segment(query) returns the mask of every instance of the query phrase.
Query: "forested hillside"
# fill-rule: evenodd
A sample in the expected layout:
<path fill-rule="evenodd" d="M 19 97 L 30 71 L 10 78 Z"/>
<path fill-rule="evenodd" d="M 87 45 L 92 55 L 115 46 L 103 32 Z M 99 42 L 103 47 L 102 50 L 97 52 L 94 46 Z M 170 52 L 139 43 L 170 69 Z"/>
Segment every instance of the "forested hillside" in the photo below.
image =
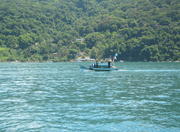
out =
<path fill-rule="evenodd" d="M 66 61 L 75 59 L 78 55 L 85 56 L 89 56 L 97 59 L 110 57 L 111 56 L 118 52 L 118 60 L 133 61 L 175 61 L 180 60 L 180 0 L 0 0 L 0 61 Z"/>

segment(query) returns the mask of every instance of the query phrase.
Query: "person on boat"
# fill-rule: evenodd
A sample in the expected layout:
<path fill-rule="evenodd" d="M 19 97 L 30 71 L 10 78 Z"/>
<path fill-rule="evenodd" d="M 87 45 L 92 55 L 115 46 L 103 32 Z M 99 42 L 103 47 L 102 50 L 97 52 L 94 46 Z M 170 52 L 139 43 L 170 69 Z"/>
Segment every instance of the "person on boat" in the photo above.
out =
<path fill-rule="evenodd" d="M 108 62 L 108 68 L 112 67 L 111 66 L 111 62 L 109 60 Z"/>
<path fill-rule="evenodd" d="M 98 62 L 96 60 L 95 67 L 96 68 L 98 68 Z"/>

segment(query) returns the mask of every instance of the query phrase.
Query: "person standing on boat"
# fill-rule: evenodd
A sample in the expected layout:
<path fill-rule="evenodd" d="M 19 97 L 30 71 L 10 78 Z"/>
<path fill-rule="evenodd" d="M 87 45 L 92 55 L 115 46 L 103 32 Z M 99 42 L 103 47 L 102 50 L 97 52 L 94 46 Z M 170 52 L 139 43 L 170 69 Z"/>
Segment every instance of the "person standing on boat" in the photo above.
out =
<path fill-rule="evenodd" d="M 95 66 L 95 68 L 98 68 L 98 61 L 96 61 Z"/>
<path fill-rule="evenodd" d="M 109 60 L 108 62 L 108 68 L 112 67 L 111 66 L 111 62 Z"/>
<path fill-rule="evenodd" d="M 112 62 L 115 62 L 113 61 L 117 60 L 117 58 L 118 54 L 116 52 L 115 54 L 112 58 Z"/>

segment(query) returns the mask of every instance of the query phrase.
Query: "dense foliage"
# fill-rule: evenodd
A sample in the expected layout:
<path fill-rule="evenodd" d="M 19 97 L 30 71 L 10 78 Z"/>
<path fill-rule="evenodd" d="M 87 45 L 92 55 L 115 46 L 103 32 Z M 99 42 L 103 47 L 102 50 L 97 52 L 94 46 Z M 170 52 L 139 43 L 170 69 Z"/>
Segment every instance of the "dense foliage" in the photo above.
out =
<path fill-rule="evenodd" d="M 92 58 L 106 58 L 118 52 L 118 60 L 135 61 L 173 61 L 180 60 L 180 0 L 0 0 L 0 61 L 13 61 L 17 60 L 22 61 L 63 61 L 72 60 L 79 56 L 89 56 Z"/>

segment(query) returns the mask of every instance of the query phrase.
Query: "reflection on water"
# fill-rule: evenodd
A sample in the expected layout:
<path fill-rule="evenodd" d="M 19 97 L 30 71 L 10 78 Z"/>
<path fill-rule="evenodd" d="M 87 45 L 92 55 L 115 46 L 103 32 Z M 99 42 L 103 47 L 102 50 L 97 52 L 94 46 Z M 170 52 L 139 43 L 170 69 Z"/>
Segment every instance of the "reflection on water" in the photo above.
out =
<path fill-rule="evenodd" d="M 134 132 L 139 132 L 143 131 L 150 132 L 176 132 L 180 131 L 180 80 L 180 63 L 121 63 L 117 64 L 121 69 L 120 71 L 106 72 L 98 72 L 83 70 L 79 70 L 79 63 L 0 63 L 0 131 L 49 131 L 91 131 Z"/>

